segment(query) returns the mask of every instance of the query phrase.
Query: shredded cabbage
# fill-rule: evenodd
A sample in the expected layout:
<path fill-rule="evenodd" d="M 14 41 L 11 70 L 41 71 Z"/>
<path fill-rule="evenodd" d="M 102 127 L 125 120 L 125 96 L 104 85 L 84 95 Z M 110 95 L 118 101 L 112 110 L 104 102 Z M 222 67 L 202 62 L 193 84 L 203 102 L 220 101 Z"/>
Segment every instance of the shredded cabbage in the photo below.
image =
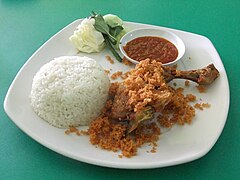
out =
<path fill-rule="evenodd" d="M 88 18 L 85 18 L 77 28 L 77 30 L 75 30 L 73 35 L 69 38 L 70 40 L 73 44 L 79 51 L 89 53 L 96 52 L 100 52 L 104 47 L 105 46 L 104 39 L 103 35 L 100 32 L 96 31 L 93 25 L 94 25 L 95 21 L 92 17 L 92 19 Z"/>

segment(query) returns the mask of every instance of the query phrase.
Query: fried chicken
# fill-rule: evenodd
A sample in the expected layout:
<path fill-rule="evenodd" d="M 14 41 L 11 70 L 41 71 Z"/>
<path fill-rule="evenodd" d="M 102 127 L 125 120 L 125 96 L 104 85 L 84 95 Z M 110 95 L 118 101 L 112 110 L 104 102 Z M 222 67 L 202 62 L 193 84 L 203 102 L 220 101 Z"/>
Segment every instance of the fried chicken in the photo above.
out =
<path fill-rule="evenodd" d="M 193 81 L 201 85 L 206 85 L 210 84 L 219 76 L 219 72 L 212 64 L 202 69 L 187 71 L 182 71 L 178 70 L 174 67 L 168 67 L 164 66 L 159 62 L 146 59 L 138 64 L 135 69 L 131 70 L 128 76 L 124 81 L 120 83 L 114 98 L 112 107 L 111 112 L 111 118 L 119 120 L 129 120 L 129 126 L 128 133 L 129 133 L 136 129 L 136 128 L 140 122 L 152 119 L 154 116 L 154 112 L 161 112 L 166 105 L 170 102 L 174 91 L 167 83 L 175 78 L 179 78 L 186 79 Z"/>

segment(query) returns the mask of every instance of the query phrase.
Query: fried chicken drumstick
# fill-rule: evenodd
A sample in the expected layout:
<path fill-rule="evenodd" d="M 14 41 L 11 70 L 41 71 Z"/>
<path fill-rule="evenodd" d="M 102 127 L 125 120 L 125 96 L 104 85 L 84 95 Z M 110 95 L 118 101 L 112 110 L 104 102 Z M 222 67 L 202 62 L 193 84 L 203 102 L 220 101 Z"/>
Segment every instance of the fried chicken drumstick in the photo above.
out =
<path fill-rule="evenodd" d="M 128 76 L 124 81 L 119 84 L 117 91 L 114 97 L 113 104 L 111 111 L 111 118 L 121 121 L 122 120 L 128 120 L 129 122 L 128 129 L 127 133 L 131 133 L 137 128 L 139 123 L 148 120 L 153 119 L 154 115 L 154 112 L 161 112 L 166 105 L 170 102 L 174 91 L 167 83 L 176 78 L 181 79 L 185 79 L 193 81 L 201 85 L 208 85 L 212 83 L 219 75 L 218 71 L 213 64 L 211 64 L 204 68 L 195 70 L 185 71 L 176 70 L 176 68 L 163 66 L 161 63 L 147 59 L 138 64 L 135 69 L 131 70 Z"/>
<path fill-rule="evenodd" d="M 164 71 L 163 75 L 167 83 L 174 79 L 185 79 L 190 80 L 199 84 L 200 85 L 209 85 L 219 76 L 219 72 L 218 71 L 213 64 L 211 64 L 206 67 L 201 69 L 185 71 L 176 70 L 176 69 L 171 67 L 163 66 Z"/>

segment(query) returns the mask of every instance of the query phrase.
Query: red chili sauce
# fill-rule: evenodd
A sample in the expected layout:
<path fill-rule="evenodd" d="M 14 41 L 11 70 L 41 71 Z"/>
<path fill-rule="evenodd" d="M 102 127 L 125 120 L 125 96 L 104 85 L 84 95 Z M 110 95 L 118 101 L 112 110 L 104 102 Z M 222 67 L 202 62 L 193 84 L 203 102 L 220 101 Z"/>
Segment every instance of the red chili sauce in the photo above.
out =
<path fill-rule="evenodd" d="M 160 37 L 150 36 L 145 36 L 143 37 L 135 38 L 129 42 L 123 47 L 128 56 L 133 59 L 137 61 L 145 60 L 145 59 L 149 58 L 150 60 L 154 60 L 162 62 L 163 64 L 168 63 L 173 61 L 177 58 L 178 54 L 178 51 L 174 44 L 173 44 L 169 41 L 165 39 Z"/>

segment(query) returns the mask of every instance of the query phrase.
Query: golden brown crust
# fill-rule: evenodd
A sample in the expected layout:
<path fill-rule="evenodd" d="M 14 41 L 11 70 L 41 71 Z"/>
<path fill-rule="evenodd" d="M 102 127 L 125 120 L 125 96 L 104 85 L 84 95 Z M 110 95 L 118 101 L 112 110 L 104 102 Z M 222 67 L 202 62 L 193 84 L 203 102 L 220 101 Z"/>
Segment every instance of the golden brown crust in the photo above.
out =
<path fill-rule="evenodd" d="M 160 62 L 154 61 L 150 61 L 148 58 L 137 65 L 135 69 L 131 70 L 127 77 L 124 81 L 123 83 L 125 92 L 128 92 L 129 99 L 127 103 L 129 107 L 130 106 L 134 109 L 134 113 L 141 110 L 148 105 L 156 106 L 156 111 L 159 111 L 163 108 L 157 109 L 157 102 L 162 102 L 163 99 L 170 99 L 171 93 L 169 90 L 169 86 L 167 85 L 163 76 L 163 72 L 162 65 Z M 161 103 L 162 106 L 165 103 Z"/>

